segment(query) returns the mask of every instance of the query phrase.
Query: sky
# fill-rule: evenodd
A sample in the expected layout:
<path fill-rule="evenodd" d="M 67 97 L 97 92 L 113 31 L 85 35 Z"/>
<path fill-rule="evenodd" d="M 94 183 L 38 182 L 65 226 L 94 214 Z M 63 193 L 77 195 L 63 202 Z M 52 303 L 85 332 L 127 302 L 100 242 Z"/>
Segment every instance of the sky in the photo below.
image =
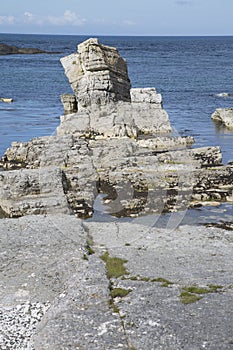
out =
<path fill-rule="evenodd" d="M 40 34 L 101 35 L 152 35 L 156 36 L 167 35 L 233 35 L 233 0 L 115 0 L 41 0 L 37 1 L 29 0 L 2 0 L 0 8 L 0 33 L 23 33 Z"/>

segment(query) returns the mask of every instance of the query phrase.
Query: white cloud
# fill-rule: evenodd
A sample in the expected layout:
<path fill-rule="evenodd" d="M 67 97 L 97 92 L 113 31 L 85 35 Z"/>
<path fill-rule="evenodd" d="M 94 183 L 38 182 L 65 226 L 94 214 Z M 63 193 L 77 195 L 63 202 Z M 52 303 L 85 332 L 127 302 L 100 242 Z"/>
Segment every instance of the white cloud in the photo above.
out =
<path fill-rule="evenodd" d="M 16 22 L 16 18 L 14 16 L 10 16 L 11 15 L 7 16 L 0 16 L 0 24 L 14 24 Z"/>
<path fill-rule="evenodd" d="M 29 12 L 25 12 L 23 16 L 23 22 L 26 23 L 40 25 L 42 25 L 44 22 L 42 17 L 35 15 Z"/>
<path fill-rule="evenodd" d="M 46 22 L 53 25 L 63 26 L 63 25 L 82 26 L 84 23 L 85 25 L 86 19 L 84 18 L 82 18 L 74 12 L 70 11 L 71 10 L 66 10 L 62 16 L 49 16 L 46 18 Z"/>
<path fill-rule="evenodd" d="M 25 12 L 23 16 L 23 22 L 25 23 L 38 25 L 42 25 L 63 26 L 68 25 L 77 26 L 81 26 L 85 24 L 86 20 L 85 18 L 81 18 L 78 14 L 69 10 L 66 10 L 63 15 L 59 16 L 50 16 L 52 15 L 45 16 L 41 16 L 33 14 L 29 12 Z"/>

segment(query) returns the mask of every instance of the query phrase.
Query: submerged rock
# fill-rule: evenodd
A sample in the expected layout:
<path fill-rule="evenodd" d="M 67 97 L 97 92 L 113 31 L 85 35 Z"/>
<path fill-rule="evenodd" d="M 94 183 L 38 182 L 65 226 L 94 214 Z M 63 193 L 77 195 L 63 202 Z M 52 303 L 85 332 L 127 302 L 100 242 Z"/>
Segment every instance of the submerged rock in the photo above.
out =
<path fill-rule="evenodd" d="M 222 124 L 228 128 L 231 129 L 233 129 L 233 108 L 219 108 L 212 114 L 211 118 L 215 121 Z"/>
<path fill-rule="evenodd" d="M 0 102 L 8 103 L 12 103 L 13 101 L 13 99 L 11 98 L 0 98 Z"/>

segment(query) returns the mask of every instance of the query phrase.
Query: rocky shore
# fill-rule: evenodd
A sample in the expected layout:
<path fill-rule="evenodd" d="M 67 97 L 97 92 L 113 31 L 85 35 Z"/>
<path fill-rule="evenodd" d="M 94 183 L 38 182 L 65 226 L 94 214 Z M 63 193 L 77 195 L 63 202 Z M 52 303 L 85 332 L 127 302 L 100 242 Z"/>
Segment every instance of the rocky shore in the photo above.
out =
<path fill-rule="evenodd" d="M 33 54 L 50 53 L 56 53 L 54 52 L 50 52 L 42 50 L 35 48 L 20 48 L 15 46 L 9 45 L 2 43 L 0 43 L 0 55 L 20 54 Z"/>
<path fill-rule="evenodd" d="M 232 349 L 233 340 L 231 328 L 232 320 L 232 229 L 226 230 L 219 227 L 179 227 L 176 222 L 169 229 L 159 229 L 154 226 L 153 214 L 162 214 L 210 204 L 233 203 L 233 170 L 231 165 L 223 165 L 220 147 L 193 148 L 194 138 L 174 135 L 167 112 L 163 108 L 161 95 L 153 88 L 131 88 L 126 62 L 114 48 L 100 44 L 97 39 L 89 39 L 78 46 L 78 52 L 62 58 L 61 62 L 73 90 L 74 95 L 64 94 L 61 98 L 65 110 L 55 136 L 42 137 L 23 143 L 15 142 L 7 149 L 0 162 L 0 215 L 6 217 L 0 220 L 0 234 L 2 263 L 1 272 L 0 327 L 3 331 L 0 341 L 1 349 L 39 350 L 50 349 L 179 349 Z M 96 200 L 101 197 L 104 211 L 116 218 L 113 223 L 101 223 L 82 220 L 92 217 Z M 119 217 L 131 217 L 131 223 L 119 223 Z"/>

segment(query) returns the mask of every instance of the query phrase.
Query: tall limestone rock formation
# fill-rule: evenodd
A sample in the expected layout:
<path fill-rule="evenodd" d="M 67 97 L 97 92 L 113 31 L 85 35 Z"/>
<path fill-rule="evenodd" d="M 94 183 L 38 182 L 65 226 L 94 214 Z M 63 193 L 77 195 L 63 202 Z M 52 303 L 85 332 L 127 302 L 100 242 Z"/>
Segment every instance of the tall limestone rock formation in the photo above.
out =
<path fill-rule="evenodd" d="M 62 64 L 79 104 L 79 108 L 89 106 L 93 104 L 105 104 L 114 101 L 130 101 L 130 82 L 128 74 L 126 61 L 120 56 L 116 48 L 111 47 L 100 44 L 96 38 L 92 38 L 78 45 L 78 53 L 74 53 L 61 59 Z"/>
<path fill-rule="evenodd" d="M 58 130 L 58 134 L 62 135 L 71 133 L 79 136 L 88 134 L 106 137 L 136 137 L 140 134 L 171 132 L 171 128 L 168 115 L 162 107 L 162 99 L 160 94 L 158 94 L 154 88 L 138 89 L 130 89 L 131 85 L 129 80 L 126 61 L 121 57 L 115 48 L 110 47 L 99 44 L 98 39 L 89 39 L 78 46 L 78 53 L 74 53 L 61 59 L 67 77 L 75 94 L 77 100 L 78 112 L 70 117 L 70 109 L 67 110 L 67 97 L 64 104 L 64 97 L 61 98 L 65 109 L 65 115 L 61 120 L 61 124 Z"/>

